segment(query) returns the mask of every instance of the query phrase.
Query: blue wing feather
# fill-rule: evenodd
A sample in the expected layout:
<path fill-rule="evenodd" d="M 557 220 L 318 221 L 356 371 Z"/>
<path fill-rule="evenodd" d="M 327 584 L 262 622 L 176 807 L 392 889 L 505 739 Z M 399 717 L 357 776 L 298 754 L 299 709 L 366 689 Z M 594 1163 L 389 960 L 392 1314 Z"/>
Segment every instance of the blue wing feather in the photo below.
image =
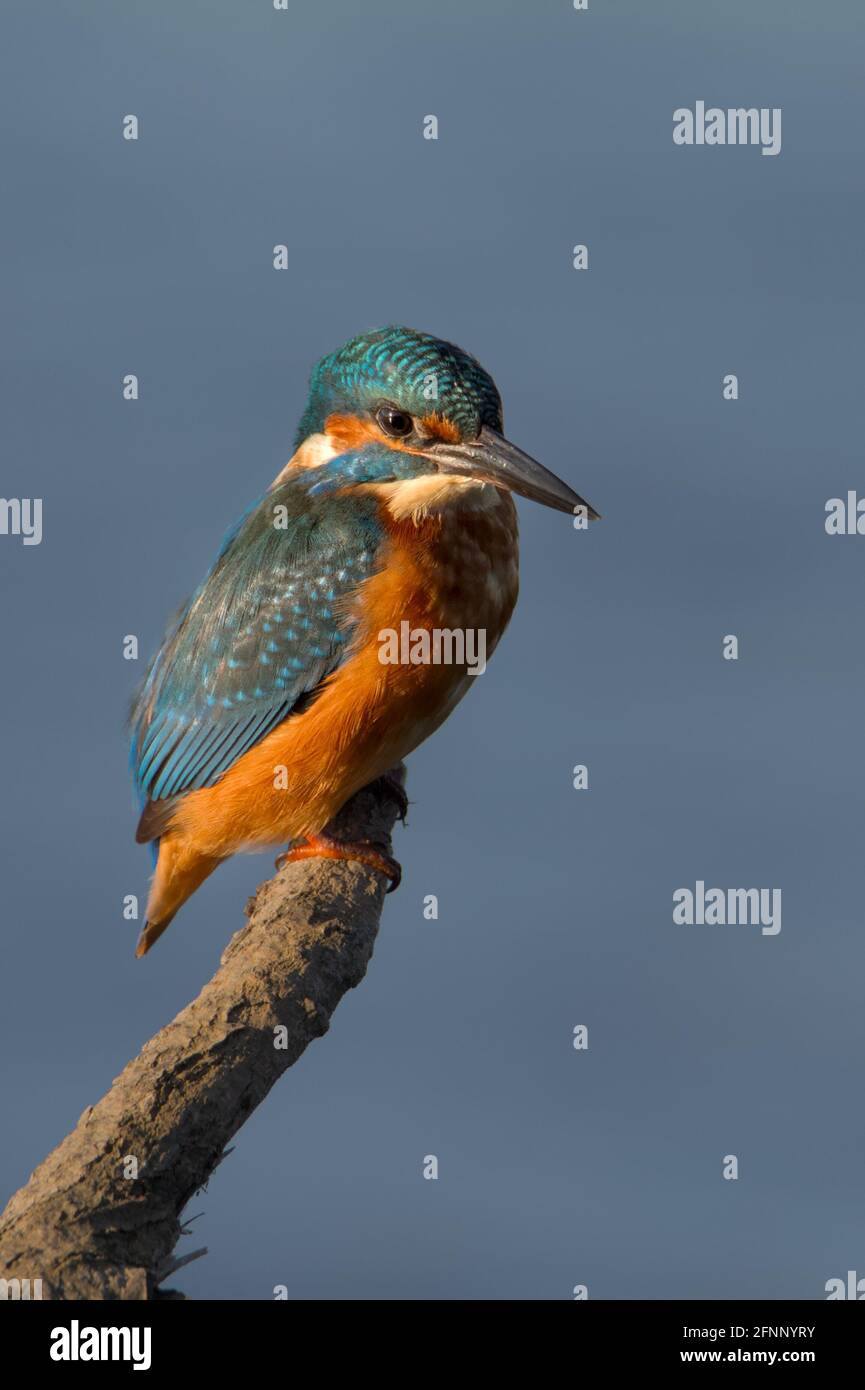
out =
<path fill-rule="evenodd" d="M 369 475 L 378 479 L 393 475 L 392 451 L 366 451 L 320 469 L 292 476 L 255 503 L 227 536 L 213 568 L 166 635 L 133 706 L 131 759 L 142 806 L 211 785 L 239 758 L 293 712 L 346 658 L 356 620 L 347 612 L 350 596 L 377 567 L 382 535 L 375 498 L 342 492 L 347 482 Z"/>

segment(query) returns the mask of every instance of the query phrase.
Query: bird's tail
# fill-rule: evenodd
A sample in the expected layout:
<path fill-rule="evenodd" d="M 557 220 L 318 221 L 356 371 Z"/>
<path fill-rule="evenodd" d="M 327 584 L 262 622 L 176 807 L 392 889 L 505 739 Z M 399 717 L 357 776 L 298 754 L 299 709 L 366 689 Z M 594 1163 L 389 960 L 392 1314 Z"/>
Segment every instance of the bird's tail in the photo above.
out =
<path fill-rule="evenodd" d="M 167 928 L 175 916 L 174 912 L 158 922 L 147 920 L 139 936 L 135 952 L 136 959 L 144 956 Z"/>
<path fill-rule="evenodd" d="M 160 840 L 158 861 L 147 906 L 146 919 L 136 947 L 136 958 L 144 956 L 167 928 L 182 905 L 223 860 L 201 854 L 180 837 L 168 834 Z"/>

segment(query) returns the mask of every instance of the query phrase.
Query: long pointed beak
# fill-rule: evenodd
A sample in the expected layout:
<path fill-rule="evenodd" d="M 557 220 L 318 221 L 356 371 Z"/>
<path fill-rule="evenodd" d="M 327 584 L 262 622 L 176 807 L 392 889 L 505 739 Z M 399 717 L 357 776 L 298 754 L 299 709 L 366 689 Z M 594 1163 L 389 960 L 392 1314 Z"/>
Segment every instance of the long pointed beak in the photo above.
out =
<path fill-rule="evenodd" d="M 557 510 L 574 514 L 577 507 L 584 507 L 589 520 L 599 519 L 599 514 L 563 481 L 490 427 L 483 426 L 477 439 L 458 444 L 437 443 L 427 451 L 442 472 L 458 474 L 490 483 Z"/>

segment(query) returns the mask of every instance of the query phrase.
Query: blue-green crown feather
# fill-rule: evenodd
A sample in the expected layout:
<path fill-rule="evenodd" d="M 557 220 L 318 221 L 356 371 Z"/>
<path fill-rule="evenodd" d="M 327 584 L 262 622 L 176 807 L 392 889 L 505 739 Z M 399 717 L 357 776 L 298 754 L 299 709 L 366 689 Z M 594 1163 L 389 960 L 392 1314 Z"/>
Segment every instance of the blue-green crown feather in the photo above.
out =
<path fill-rule="evenodd" d="M 420 417 L 437 411 L 457 426 L 463 438 L 474 438 L 483 424 L 501 430 L 501 400 L 494 382 L 477 360 L 457 346 L 425 333 L 395 325 L 363 333 L 320 361 L 311 375 L 308 403 L 297 432 L 296 445 L 323 429 L 326 418 L 332 413 L 351 413 L 373 409 L 383 398 L 391 401 L 412 415 Z"/>

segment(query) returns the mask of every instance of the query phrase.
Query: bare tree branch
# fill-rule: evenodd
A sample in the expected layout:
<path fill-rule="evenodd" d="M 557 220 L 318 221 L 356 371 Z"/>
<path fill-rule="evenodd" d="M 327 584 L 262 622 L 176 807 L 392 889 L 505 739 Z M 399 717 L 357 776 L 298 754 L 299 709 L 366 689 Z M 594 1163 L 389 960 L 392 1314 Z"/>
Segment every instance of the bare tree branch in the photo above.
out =
<path fill-rule="evenodd" d="M 177 1258 L 172 1253 L 182 1230 L 180 1212 L 222 1160 L 228 1142 L 280 1077 L 329 1026 L 331 1014 L 345 992 L 362 981 L 374 947 L 386 888 L 384 877 L 355 861 L 311 860 L 290 864 L 260 888 L 247 906 L 248 921 L 225 948 L 219 969 L 198 996 L 140 1050 L 98 1104 L 85 1110 L 75 1130 L 38 1166 L 26 1185 L 13 1196 L 0 1220 L 0 1279 L 41 1279 L 44 1299 L 148 1299 L 173 1295 L 159 1291 L 159 1282 L 195 1255 Z M 398 807 L 381 783 L 356 795 L 331 827 L 341 838 L 370 839 L 388 845 Z M 127 1177 L 129 1159 L 137 1159 L 138 1177 Z M 158 948 L 170 949 L 170 935 Z"/>

